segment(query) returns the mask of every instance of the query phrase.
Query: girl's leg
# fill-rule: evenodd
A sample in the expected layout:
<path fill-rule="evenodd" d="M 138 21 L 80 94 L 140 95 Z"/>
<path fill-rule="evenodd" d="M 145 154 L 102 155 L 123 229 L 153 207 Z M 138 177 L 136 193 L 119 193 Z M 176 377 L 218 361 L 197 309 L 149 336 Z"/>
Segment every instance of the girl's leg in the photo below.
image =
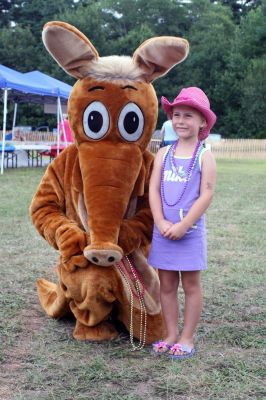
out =
<path fill-rule="evenodd" d="M 202 292 L 200 278 L 200 271 L 193 271 L 185 272 L 181 272 L 182 281 L 182 285 L 185 295 L 184 323 L 182 333 L 180 338 L 178 342 L 183 345 L 187 345 L 191 348 L 194 347 L 193 338 L 196 328 L 198 322 L 200 318 L 202 307 Z M 182 351 L 178 351 L 174 354 L 182 354 Z"/>
<path fill-rule="evenodd" d="M 166 328 L 166 336 L 164 339 L 164 341 L 171 345 L 177 341 L 178 333 L 178 320 L 179 310 L 177 293 L 179 282 L 179 272 L 173 271 L 159 270 L 160 286 L 160 296 L 163 315 Z"/>

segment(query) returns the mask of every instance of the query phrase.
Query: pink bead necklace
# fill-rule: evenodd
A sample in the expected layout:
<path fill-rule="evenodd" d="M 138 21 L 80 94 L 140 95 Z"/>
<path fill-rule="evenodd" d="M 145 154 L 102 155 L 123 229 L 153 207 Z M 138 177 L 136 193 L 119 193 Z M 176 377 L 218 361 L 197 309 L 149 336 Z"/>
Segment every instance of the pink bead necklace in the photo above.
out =
<path fill-rule="evenodd" d="M 194 150 L 193 155 L 185 175 L 186 177 L 184 186 L 182 191 L 178 198 L 175 202 L 171 204 L 166 200 L 164 182 L 164 175 L 167 158 L 168 154 L 169 155 L 172 168 L 178 174 L 178 170 L 175 159 L 175 153 L 178 143 L 178 139 L 170 148 L 168 153 L 165 157 L 163 163 L 161 179 L 161 194 L 164 202 L 170 207 L 176 206 L 181 200 L 186 190 L 191 177 L 198 158 L 202 144 L 199 140 Z"/>

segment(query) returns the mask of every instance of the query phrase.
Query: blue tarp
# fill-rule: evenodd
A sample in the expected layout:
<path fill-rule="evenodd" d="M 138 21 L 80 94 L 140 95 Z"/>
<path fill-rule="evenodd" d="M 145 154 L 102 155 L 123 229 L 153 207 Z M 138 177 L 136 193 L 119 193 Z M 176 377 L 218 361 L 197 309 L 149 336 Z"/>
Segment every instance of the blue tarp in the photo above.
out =
<path fill-rule="evenodd" d="M 13 89 L 27 93 L 29 92 L 40 95 L 46 94 L 50 92 L 50 89 L 38 84 L 36 85 L 33 81 L 26 77 L 21 73 L 17 71 L 11 69 L 0 64 L 0 85 L 1 89 Z"/>
<path fill-rule="evenodd" d="M 2 150 L 1 159 L 1 174 L 3 174 L 4 166 L 4 150 L 6 149 L 5 142 L 7 105 L 7 101 L 11 99 L 16 103 L 23 103 L 21 102 L 44 104 L 57 104 L 58 116 L 58 128 L 59 126 L 59 119 L 62 118 L 62 111 L 61 104 L 66 104 L 72 87 L 56 79 L 42 73 L 38 71 L 34 71 L 30 73 L 21 73 L 0 64 L 0 90 L 3 90 L 4 94 L 3 129 L 3 136 L 1 150 Z M 59 148 L 59 134 L 58 136 L 58 150 Z"/>
<path fill-rule="evenodd" d="M 31 78 L 34 81 L 40 82 L 43 84 L 47 84 L 47 85 L 52 87 L 54 93 L 58 96 L 64 98 L 68 98 L 71 90 L 72 88 L 71 86 L 61 81 L 41 72 L 37 70 L 31 72 L 25 73 L 24 74 L 27 78 Z"/>
<path fill-rule="evenodd" d="M 6 124 L 7 104 L 8 100 L 12 100 L 17 103 L 57 104 L 57 116 L 58 128 L 59 126 L 59 120 L 62 119 L 62 110 L 61 105 L 66 104 L 72 87 L 50 76 L 38 71 L 34 71 L 29 73 L 24 73 L 19 72 L 0 64 L 0 88 L 3 92 L 4 103 L 3 120 L 3 136 L 1 148 L 1 175 L 4 171 L 4 151 L 13 150 L 5 146 L 6 136 Z M 59 154 L 59 134 L 57 139 L 58 152 Z"/>
<path fill-rule="evenodd" d="M 43 103 L 56 103 L 58 97 L 60 97 L 63 104 L 66 103 L 72 88 L 71 86 L 38 71 L 34 71 L 29 73 L 21 73 L 0 64 L 0 89 L 11 89 L 8 93 L 8 98 L 13 100 L 18 103 L 22 102 Z"/>

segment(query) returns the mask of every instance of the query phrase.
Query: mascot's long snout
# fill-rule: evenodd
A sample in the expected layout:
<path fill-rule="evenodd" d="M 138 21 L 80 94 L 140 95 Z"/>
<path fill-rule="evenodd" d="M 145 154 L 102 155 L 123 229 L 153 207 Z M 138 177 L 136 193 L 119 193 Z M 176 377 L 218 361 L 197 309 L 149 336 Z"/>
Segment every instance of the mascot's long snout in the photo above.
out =
<path fill-rule="evenodd" d="M 79 160 L 83 183 L 85 205 L 88 216 L 88 223 L 91 240 L 91 244 L 84 249 L 84 255 L 92 263 L 102 266 L 109 266 L 120 261 L 123 256 L 123 251 L 118 245 L 118 237 L 121 223 L 125 215 L 130 198 L 141 169 L 142 163 L 142 153 L 138 146 L 134 144 L 120 143 L 106 143 L 103 147 L 101 142 L 83 142 L 79 147 Z"/>

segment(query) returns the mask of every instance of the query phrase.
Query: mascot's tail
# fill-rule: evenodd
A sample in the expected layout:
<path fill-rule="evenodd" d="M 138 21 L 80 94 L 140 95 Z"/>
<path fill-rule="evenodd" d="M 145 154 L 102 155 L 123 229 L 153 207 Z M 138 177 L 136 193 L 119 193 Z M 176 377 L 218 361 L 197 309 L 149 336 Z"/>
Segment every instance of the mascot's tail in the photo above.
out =
<path fill-rule="evenodd" d="M 43 308 L 47 314 L 53 318 L 62 317 L 69 313 L 71 313 L 68 302 L 61 287 L 58 285 L 48 281 L 44 279 L 37 279 L 37 289 L 40 302 Z"/>

